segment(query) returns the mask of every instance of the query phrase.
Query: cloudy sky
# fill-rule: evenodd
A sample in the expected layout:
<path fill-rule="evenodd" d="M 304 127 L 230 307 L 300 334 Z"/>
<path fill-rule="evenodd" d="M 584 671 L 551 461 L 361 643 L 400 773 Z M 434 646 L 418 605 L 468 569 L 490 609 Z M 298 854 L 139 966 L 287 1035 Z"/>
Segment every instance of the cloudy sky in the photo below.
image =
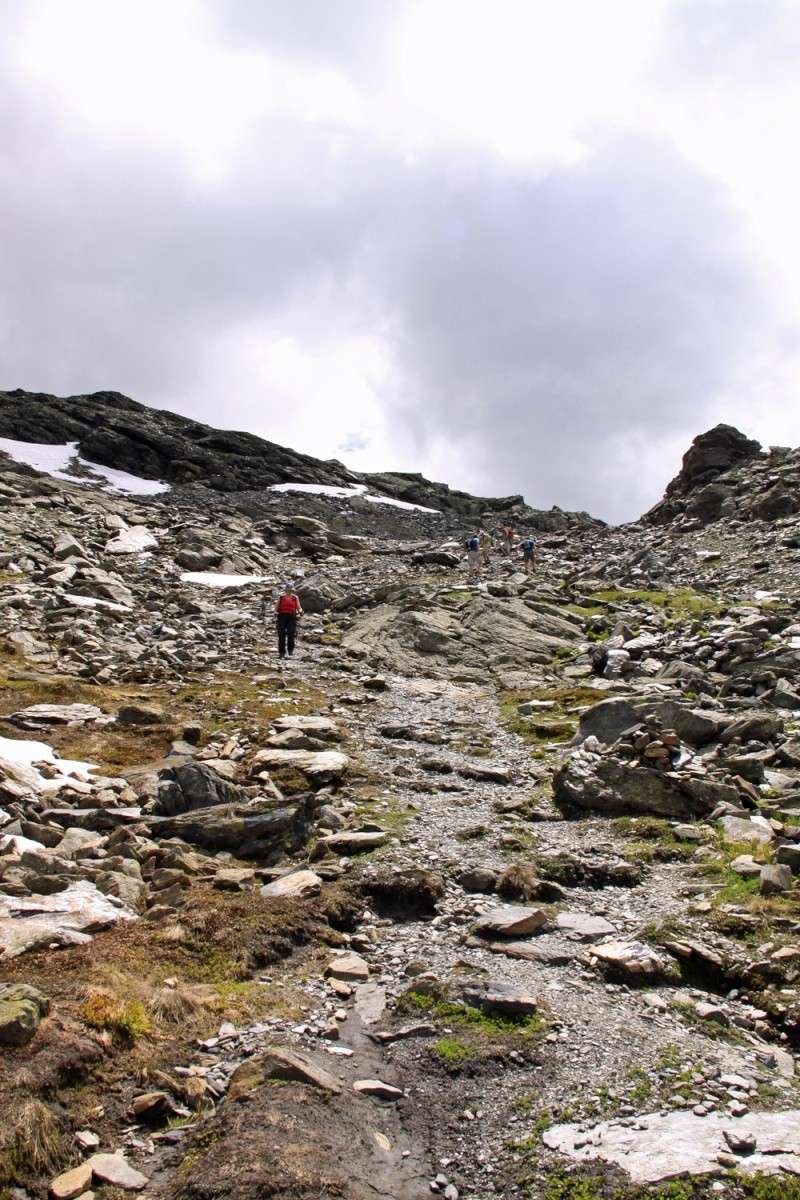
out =
<path fill-rule="evenodd" d="M 692 436 L 723 419 L 768 443 L 800 443 L 800 170 L 796 160 L 800 105 L 800 4 L 791 0 L 343 0 L 0 0 L 0 385 L 65 394 L 110 389 L 226 427 L 242 428 L 357 469 L 414 469 L 483 495 L 522 492 L 533 505 L 585 508 L 614 521 L 633 517 L 658 499 Z"/>

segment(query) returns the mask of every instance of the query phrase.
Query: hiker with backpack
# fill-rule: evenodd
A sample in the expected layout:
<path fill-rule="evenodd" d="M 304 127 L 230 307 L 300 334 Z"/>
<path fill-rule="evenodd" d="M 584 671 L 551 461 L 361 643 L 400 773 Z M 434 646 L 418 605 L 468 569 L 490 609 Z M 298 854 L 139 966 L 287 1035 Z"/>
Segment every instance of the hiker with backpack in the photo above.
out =
<path fill-rule="evenodd" d="M 536 540 L 532 535 L 519 544 L 523 554 L 524 569 L 526 574 L 531 574 L 535 569 Z"/>
<path fill-rule="evenodd" d="M 297 619 L 304 614 L 299 598 L 293 589 L 293 583 L 287 583 L 279 597 L 275 608 L 277 625 L 279 659 L 284 659 L 287 653 L 291 657 L 294 651 L 297 625 Z"/>
<path fill-rule="evenodd" d="M 480 539 L 478 533 L 473 533 L 466 541 L 468 572 L 468 578 L 479 577 L 481 564 L 480 557 Z"/>
<path fill-rule="evenodd" d="M 490 556 L 493 543 L 491 535 L 485 530 L 481 529 L 479 533 L 479 553 L 481 566 L 488 566 L 490 561 Z"/>

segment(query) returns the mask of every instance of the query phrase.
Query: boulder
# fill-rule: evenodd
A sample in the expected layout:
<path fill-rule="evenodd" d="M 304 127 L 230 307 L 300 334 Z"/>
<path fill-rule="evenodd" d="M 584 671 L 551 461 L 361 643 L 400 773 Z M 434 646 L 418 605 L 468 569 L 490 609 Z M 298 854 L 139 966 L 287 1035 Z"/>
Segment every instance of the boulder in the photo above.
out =
<path fill-rule="evenodd" d="M 49 999 L 33 986 L 22 983 L 0 984 L 0 1044 L 18 1046 L 27 1044 L 33 1037 L 42 1019 L 49 1012 L 50 1004 Z"/>
<path fill-rule="evenodd" d="M 794 881 L 791 869 L 788 865 L 777 863 L 761 866 L 759 890 L 762 895 L 770 895 L 782 893 L 791 889 Z"/>
<path fill-rule="evenodd" d="M 323 613 L 334 604 L 342 599 L 344 595 L 344 590 L 331 580 L 317 576 L 313 576 L 303 580 L 295 589 L 304 611 L 309 614 Z"/>
<path fill-rule="evenodd" d="M 469 1006 L 487 1014 L 504 1017 L 519 1018 L 536 1014 L 540 1007 L 536 998 L 533 994 L 513 985 L 502 982 L 480 981 L 471 981 L 453 985 L 448 991 L 451 996 Z"/>
<path fill-rule="evenodd" d="M 257 753 L 251 765 L 251 774 L 256 775 L 261 771 L 273 772 L 288 767 L 293 769 L 305 777 L 314 788 L 340 782 L 349 769 L 349 758 L 343 753 L 336 751 L 308 751 L 265 748 Z"/>
<path fill-rule="evenodd" d="M 553 783 L 555 803 L 566 811 L 587 810 L 610 814 L 648 814 L 670 818 L 683 819 L 707 815 L 721 802 L 738 804 L 739 794 L 735 788 L 706 777 L 698 777 L 671 771 L 661 771 L 583 749 L 578 749 L 572 753 L 555 773 Z"/>
<path fill-rule="evenodd" d="M 145 526 L 139 525 L 120 529 L 116 535 L 107 542 L 104 549 L 106 553 L 114 555 L 139 553 L 158 549 L 158 541 Z"/>
<path fill-rule="evenodd" d="M 159 815 L 172 816 L 211 807 L 245 802 L 248 798 L 243 789 L 223 778 L 207 763 L 189 762 L 159 771 L 158 797 L 153 810 Z"/>
<path fill-rule="evenodd" d="M 474 927 L 474 932 L 486 937 L 516 937 L 540 931 L 548 922 L 548 914 L 540 908 L 530 908 L 519 906 L 507 906 L 494 909 L 480 916 Z"/>
<path fill-rule="evenodd" d="M 296 731 L 308 734 L 315 738 L 330 741 L 339 741 L 342 737 L 342 733 L 337 724 L 329 718 L 315 715 L 284 715 L 275 719 L 272 726 L 277 732 Z"/>
<path fill-rule="evenodd" d="M 120 707 L 117 714 L 117 722 L 122 725 L 139 725 L 146 726 L 164 724 L 168 719 L 165 711 L 156 705 L 128 704 Z"/>
<path fill-rule="evenodd" d="M 642 943 L 629 940 L 614 940 L 594 946 L 591 952 L 605 975 L 610 979 L 638 986 L 652 983 L 666 976 L 666 961 L 652 948 Z"/>
<path fill-rule="evenodd" d="M 323 857 L 328 852 L 338 855 L 349 856 L 373 850 L 385 844 L 388 839 L 388 834 L 380 829 L 371 831 L 344 831 L 329 835 L 318 839 L 312 857 L 316 859 Z"/>
<path fill-rule="evenodd" d="M 322 886 L 322 880 L 316 873 L 310 870 L 299 870 L 286 875 L 267 884 L 260 889 L 262 896 L 269 898 L 295 898 L 304 899 L 318 895 Z"/>
<path fill-rule="evenodd" d="M 761 845 L 771 845 L 775 840 L 775 835 L 769 823 L 764 819 L 753 819 L 731 815 L 721 817 L 719 825 L 725 839 L 730 842 L 747 844 L 754 843 Z"/>
<path fill-rule="evenodd" d="M 312 807 L 309 796 L 296 797 L 294 803 L 282 805 L 273 800 L 263 800 L 244 804 L 220 805 L 168 817 L 151 817 L 148 822 L 152 832 L 157 838 L 175 837 L 211 851 L 229 851 L 239 856 L 250 858 L 260 858 L 268 864 L 278 861 L 284 853 L 298 850 L 304 844 L 309 832 Z"/>
<path fill-rule="evenodd" d="M 593 736 L 606 745 L 611 745 L 625 732 L 639 724 L 640 718 L 632 705 L 627 699 L 617 698 L 610 698 L 594 704 L 581 715 L 577 732 L 571 744 L 580 746 L 588 737 Z"/>

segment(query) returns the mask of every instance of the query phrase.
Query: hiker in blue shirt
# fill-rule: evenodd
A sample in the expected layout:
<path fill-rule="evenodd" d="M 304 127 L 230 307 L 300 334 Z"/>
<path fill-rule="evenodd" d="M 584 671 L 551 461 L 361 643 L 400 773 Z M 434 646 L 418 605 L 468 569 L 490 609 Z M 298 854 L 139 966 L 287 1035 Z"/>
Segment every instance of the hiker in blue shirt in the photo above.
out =
<path fill-rule="evenodd" d="M 481 565 L 480 544 L 480 540 L 477 533 L 473 533 L 467 540 L 466 544 L 468 571 L 468 578 L 479 577 Z"/>
<path fill-rule="evenodd" d="M 519 544 L 523 554 L 524 569 L 526 574 L 532 574 L 535 569 L 536 564 L 535 560 L 536 550 L 536 539 L 532 536 L 530 536 Z"/>

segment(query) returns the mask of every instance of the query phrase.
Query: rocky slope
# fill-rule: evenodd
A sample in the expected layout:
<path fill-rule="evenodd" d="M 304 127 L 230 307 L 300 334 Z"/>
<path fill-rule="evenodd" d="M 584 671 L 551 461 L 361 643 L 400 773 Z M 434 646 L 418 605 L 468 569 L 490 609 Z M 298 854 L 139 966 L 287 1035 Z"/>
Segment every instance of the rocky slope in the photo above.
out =
<path fill-rule="evenodd" d="M 17 389 L 0 393 L 0 438 L 51 444 L 75 443 L 83 459 L 144 478 L 182 484 L 198 483 L 215 492 L 242 493 L 288 482 L 348 488 L 362 483 L 400 501 L 480 520 L 483 513 L 533 523 L 536 528 L 553 529 L 575 524 L 596 525 L 586 513 L 566 514 L 557 509 L 545 513 L 530 509 L 519 495 L 498 499 L 477 498 L 412 473 L 359 474 L 332 460 L 323 462 L 245 432 L 222 431 L 167 411 L 152 409 L 117 392 L 100 392 L 82 396 L 60 397 Z"/>
<path fill-rule="evenodd" d="M 234 452 L 233 487 L 209 486 L 208 468 L 158 495 L 127 495 L 90 479 L 47 476 L 0 455 L 0 1100 L 0 1196 L 199 1197 L 540 1197 L 565 1200 L 795 1195 L 800 1159 L 796 1056 L 800 1040 L 800 516 L 763 498 L 798 491 L 799 452 L 764 452 L 726 426 L 699 437 L 659 509 L 618 530 L 574 519 L 542 533 L 536 575 L 526 578 L 513 555 L 498 552 L 471 583 L 459 552 L 467 530 L 455 506 L 431 514 L 347 496 L 268 491 L 270 481 L 339 484 L 348 473 L 259 443 Z M 55 402 L 5 394 L 0 435 L 19 441 L 79 441 L 84 459 L 145 476 L 144 460 L 112 447 L 105 459 L 74 413 L 105 404 L 100 434 L 146 445 L 165 425 L 121 398 Z M 269 612 L 284 579 L 295 579 L 306 609 L 296 659 L 278 663 Z M 182 444 L 151 471 L 169 480 L 213 432 L 178 420 Z M 713 486 L 725 489 L 718 510 L 696 500 Z M 436 508 L 424 482 L 404 500 Z"/>

